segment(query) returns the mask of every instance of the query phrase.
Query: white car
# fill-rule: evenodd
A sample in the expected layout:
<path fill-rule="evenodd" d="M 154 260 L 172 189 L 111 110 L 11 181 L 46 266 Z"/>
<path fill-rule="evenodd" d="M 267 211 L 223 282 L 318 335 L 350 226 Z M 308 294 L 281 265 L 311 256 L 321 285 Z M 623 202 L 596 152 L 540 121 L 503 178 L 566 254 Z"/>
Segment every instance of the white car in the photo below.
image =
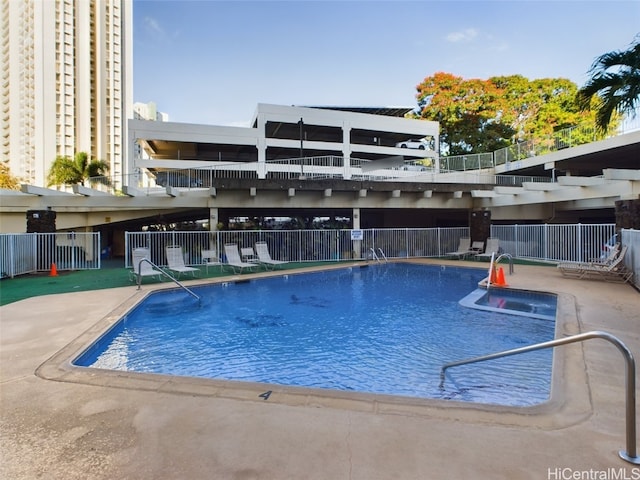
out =
<path fill-rule="evenodd" d="M 424 139 L 409 139 L 395 144 L 395 147 L 415 149 L 425 150 L 426 149 L 430 149 L 430 145 L 428 141 Z"/>

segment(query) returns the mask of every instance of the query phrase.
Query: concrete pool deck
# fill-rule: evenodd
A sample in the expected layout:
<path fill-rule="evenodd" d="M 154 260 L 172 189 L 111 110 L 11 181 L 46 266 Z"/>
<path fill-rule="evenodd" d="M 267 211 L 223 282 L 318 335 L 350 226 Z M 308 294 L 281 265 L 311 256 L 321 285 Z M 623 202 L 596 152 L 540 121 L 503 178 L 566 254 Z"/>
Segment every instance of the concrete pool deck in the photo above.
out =
<path fill-rule="evenodd" d="M 101 323 L 115 317 L 156 285 L 138 291 L 132 287 L 30 298 L 0 308 L 0 477 L 15 479 L 49 478 L 206 479 L 486 479 L 563 479 L 582 472 L 624 472 L 628 478 L 640 478 L 640 467 L 621 460 L 616 452 L 625 449 L 625 401 L 623 356 L 611 343 L 597 339 L 555 349 L 563 359 L 554 387 L 553 402 L 528 410 L 392 398 L 362 394 L 338 395 L 259 385 L 229 387 L 204 380 L 172 381 L 160 376 L 143 377 L 79 373 L 64 366 L 65 356 L 84 335 L 95 335 Z M 507 283 L 512 287 L 560 293 L 568 304 L 565 334 L 601 330 L 619 337 L 638 358 L 640 354 L 640 293 L 628 285 L 563 278 L 556 268 L 515 265 L 515 275 L 507 275 Z M 479 267 L 475 262 L 451 262 L 450 265 Z M 258 396 L 267 389 L 274 391 L 268 399 Z"/>

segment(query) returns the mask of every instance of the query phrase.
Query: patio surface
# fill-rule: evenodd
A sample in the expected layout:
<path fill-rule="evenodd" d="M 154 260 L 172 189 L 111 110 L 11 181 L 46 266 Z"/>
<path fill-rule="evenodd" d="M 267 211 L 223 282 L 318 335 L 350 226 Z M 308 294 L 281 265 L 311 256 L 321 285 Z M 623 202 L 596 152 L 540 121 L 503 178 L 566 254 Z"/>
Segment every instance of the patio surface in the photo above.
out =
<path fill-rule="evenodd" d="M 571 476 L 579 472 L 623 472 L 629 478 L 640 478 L 640 468 L 620 459 L 617 452 L 625 449 L 624 359 L 614 346 L 600 338 L 557 348 L 552 401 L 539 407 L 521 409 L 326 391 L 146 375 L 79 373 L 65 362 L 86 337 L 94 335 L 157 284 L 137 290 L 135 286 L 30 298 L 0 307 L 0 477 L 8 479 L 345 479 L 550 479 L 603 477 Z M 555 268 L 515 265 L 515 273 L 506 277 L 509 286 L 561 293 L 562 335 L 601 329 L 619 337 L 638 358 L 640 350 L 640 293 L 628 285 L 563 278 Z M 446 264 L 478 266 L 472 262 L 436 262 Z M 274 391 L 266 401 L 258 395 L 267 389 Z"/>

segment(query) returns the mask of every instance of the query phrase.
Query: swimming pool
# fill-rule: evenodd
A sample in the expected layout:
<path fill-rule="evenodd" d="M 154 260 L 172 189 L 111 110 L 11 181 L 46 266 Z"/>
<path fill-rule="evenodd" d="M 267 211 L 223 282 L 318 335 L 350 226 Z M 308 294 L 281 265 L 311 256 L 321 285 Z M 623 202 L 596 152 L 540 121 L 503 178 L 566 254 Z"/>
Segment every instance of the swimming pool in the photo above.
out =
<path fill-rule="evenodd" d="M 470 309 L 460 305 L 459 300 L 473 290 L 486 273 L 478 269 L 401 264 L 388 264 L 197 287 L 192 289 L 203 298 L 201 305 L 180 289 L 151 294 L 74 361 L 76 365 L 107 369 L 210 378 L 426 398 L 453 399 L 463 401 L 522 406 L 544 402 L 549 396 L 552 356 L 549 350 L 459 368 L 447 374 L 446 387 L 440 388 L 440 366 L 446 362 L 548 340 L 554 337 L 555 321 Z"/>

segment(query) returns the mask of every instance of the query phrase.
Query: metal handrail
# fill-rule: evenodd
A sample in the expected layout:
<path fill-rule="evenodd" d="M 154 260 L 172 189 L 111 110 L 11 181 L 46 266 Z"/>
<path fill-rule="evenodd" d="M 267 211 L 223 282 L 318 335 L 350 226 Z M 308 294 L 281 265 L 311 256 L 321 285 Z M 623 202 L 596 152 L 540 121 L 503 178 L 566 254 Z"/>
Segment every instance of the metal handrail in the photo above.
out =
<path fill-rule="evenodd" d="M 138 265 L 137 282 L 137 289 L 140 290 L 141 286 L 142 277 L 141 272 L 141 266 L 143 262 L 149 263 L 153 268 L 170 279 L 179 286 L 195 298 L 200 302 L 200 297 L 180 282 L 174 277 L 162 269 L 157 265 L 147 258 L 144 258 L 139 261 Z"/>
<path fill-rule="evenodd" d="M 509 273 L 510 275 L 514 273 L 514 272 L 513 256 L 509 253 L 503 253 L 499 255 L 495 261 L 495 264 L 498 264 L 502 258 L 507 258 L 509 261 Z"/>
<path fill-rule="evenodd" d="M 383 259 L 384 257 L 385 262 L 388 262 L 388 258 L 387 257 L 382 249 L 382 248 L 379 247 L 378 249 L 382 257 Z"/>
<path fill-rule="evenodd" d="M 620 458 L 631 463 L 640 465 L 640 458 L 636 453 L 636 436 L 635 383 L 635 363 L 632 353 L 623 342 L 611 334 L 601 331 L 593 331 L 527 346 L 472 358 L 448 363 L 442 366 L 440 376 L 441 380 L 440 388 L 444 388 L 445 372 L 447 368 L 509 356 L 583 341 L 595 338 L 600 338 L 606 340 L 615 345 L 625 358 L 626 414 L 626 451 L 620 449 L 619 454 Z"/>
<path fill-rule="evenodd" d="M 373 247 L 370 248 L 370 249 L 372 253 L 372 258 L 376 260 L 378 262 L 380 262 L 380 260 Z"/>

